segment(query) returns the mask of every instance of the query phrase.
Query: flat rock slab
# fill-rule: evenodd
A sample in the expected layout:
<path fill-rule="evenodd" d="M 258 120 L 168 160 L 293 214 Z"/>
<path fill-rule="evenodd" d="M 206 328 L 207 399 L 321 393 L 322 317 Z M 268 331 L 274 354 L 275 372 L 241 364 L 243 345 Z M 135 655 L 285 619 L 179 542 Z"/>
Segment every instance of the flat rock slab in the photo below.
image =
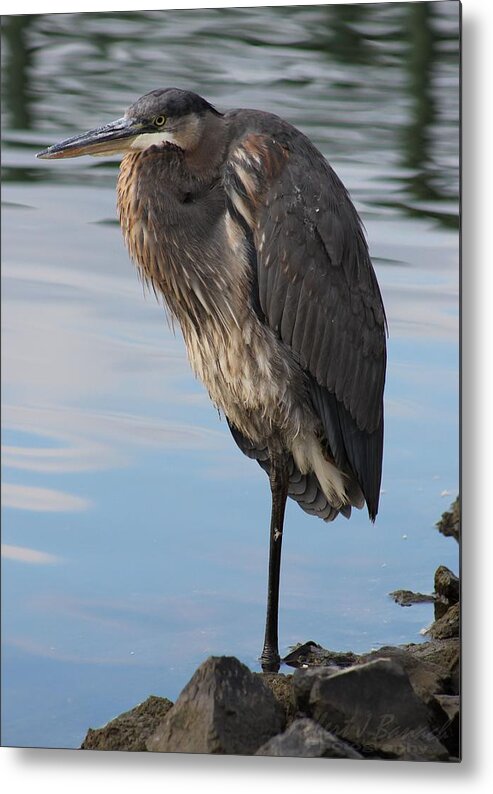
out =
<path fill-rule="evenodd" d="M 326 665 L 336 665 L 339 667 L 346 667 L 355 663 L 358 657 L 352 652 L 338 652 L 329 650 L 311 640 L 295 647 L 289 654 L 282 659 L 283 663 L 296 668 L 304 668 L 312 666 Z"/>
<path fill-rule="evenodd" d="M 401 647 L 395 646 L 385 646 L 377 650 L 361 656 L 360 661 L 364 663 L 383 658 L 392 659 L 397 662 L 408 676 L 411 684 L 418 697 L 428 704 L 436 694 L 444 691 L 448 684 L 448 673 L 435 663 L 420 658 L 409 653 Z"/>
<path fill-rule="evenodd" d="M 310 697 L 310 716 L 328 731 L 349 742 L 365 755 L 414 760 L 447 760 L 448 752 L 430 729 L 428 708 L 415 692 L 403 667 L 392 659 L 377 659 L 321 678 L 312 685 Z"/>
<path fill-rule="evenodd" d="M 173 705 L 171 701 L 166 698 L 150 696 L 147 700 L 127 712 L 123 713 L 103 727 L 96 729 L 90 728 L 82 744 L 80 749 L 90 750 L 145 751 L 147 741 Z"/>
<path fill-rule="evenodd" d="M 198 669 L 183 690 L 174 706 L 147 742 L 147 750 L 154 752 L 167 752 L 252 755 L 273 736 L 284 729 L 285 719 L 283 708 L 262 680 L 234 657 L 210 657 Z"/>
<path fill-rule="evenodd" d="M 404 646 L 407 653 L 417 658 L 432 664 L 439 668 L 446 681 L 444 691 L 449 694 L 458 695 L 460 686 L 460 639 L 457 637 L 441 640 L 433 640 L 423 643 L 415 644 L 411 644 Z"/>
<path fill-rule="evenodd" d="M 430 640 L 426 642 L 418 643 L 412 643 L 402 646 L 405 651 L 415 657 L 439 666 L 443 671 L 449 674 L 456 664 L 460 656 L 460 642 L 458 638 L 452 638 L 447 640 Z"/>
<path fill-rule="evenodd" d="M 326 730 L 309 718 L 301 718 L 294 720 L 285 732 L 272 738 L 257 751 L 255 755 L 262 756 L 320 758 L 337 758 L 360 759 L 364 757 L 347 743 Z"/>
<path fill-rule="evenodd" d="M 407 590 L 401 590 L 403 589 L 389 592 L 389 595 L 395 602 L 401 606 L 408 607 L 418 603 L 435 602 L 435 597 L 431 594 L 424 594 Z"/>

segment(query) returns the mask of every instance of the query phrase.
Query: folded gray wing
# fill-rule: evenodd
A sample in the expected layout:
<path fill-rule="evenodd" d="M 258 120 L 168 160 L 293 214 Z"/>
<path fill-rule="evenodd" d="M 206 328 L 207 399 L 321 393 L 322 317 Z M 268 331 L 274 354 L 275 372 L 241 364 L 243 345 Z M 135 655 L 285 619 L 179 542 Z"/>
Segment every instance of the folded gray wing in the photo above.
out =
<path fill-rule="evenodd" d="M 258 213 L 258 227 L 255 237 L 257 251 L 259 296 L 260 304 L 269 323 L 298 356 L 302 367 L 341 401 L 361 429 L 372 433 L 378 426 L 382 416 L 382 399 L 385 375 L 385 317 L 382 301 L 359 218 L 341 182 L 322 158 L 308 167 L 307 158 L 291 155 L 276 182 L 267 193 Z"/>
<path fill-rule="evenodd" d="M 259 303 L 266 321 L 297 358 L 312 383 L 312 399 L 324 425 L 332 454 L 339 465 L 349 465 L 360 483 L 372 518 L 376 515 L 381 475 L 383 436 L 383 394 L 386 364 L 386 322 L 382 300 L 360 220 L 344 186 L 317 149 L 300 133 L 283 134 L 282 129 L 276 139 L 257 133 L 244 136 L 233 155 L 228 188 L 238 209 L 249 224 L 256 252 L 256 274 Z"/>

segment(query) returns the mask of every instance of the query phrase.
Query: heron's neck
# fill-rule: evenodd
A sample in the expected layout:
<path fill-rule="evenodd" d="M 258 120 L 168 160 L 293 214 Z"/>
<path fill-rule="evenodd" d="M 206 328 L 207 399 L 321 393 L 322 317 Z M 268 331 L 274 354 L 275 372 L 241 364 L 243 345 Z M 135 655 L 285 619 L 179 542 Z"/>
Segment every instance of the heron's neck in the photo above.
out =
<path fill-rule="evenodd" d="M 161 292 L 173 313 L 178 315 L 176 298 L 182 296 L 184 284 L 190 286 L 195 277 L 193 270 L 201 266 L 207 270 L 207 261 L 217 259 L 214 236 L 218 231 L 225 206 L 224 192 L 219 179 L 218 150 L 213 149 L 208 167 L 194 171 L 181 150 L 154 146 L 140 152 L 129 152 L 121 162 L 117 188 L 120 222 L 128 249 L 144 279 L 151 283 L 156 292 Z"/>
<path fill-rule="evenodd" d="M 223 117 L 211 115 L 204 118 L 200 137 L 194 146 L 184 152 L 184 159 L 191 173 L 202 181 L 206 182 L 217 174 L 224 159 L 227 143 L 227 128 Z"/>

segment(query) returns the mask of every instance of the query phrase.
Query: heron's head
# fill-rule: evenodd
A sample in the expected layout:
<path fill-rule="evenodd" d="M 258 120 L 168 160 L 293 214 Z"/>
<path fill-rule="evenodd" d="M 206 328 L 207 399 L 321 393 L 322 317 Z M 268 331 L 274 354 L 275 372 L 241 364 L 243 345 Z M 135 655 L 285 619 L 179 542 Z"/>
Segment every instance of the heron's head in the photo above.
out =
<path fill-rule="evenodd" d="M 192 151 L 198 146 L 214 120 L 219 120 L 222 116 L 207 101 L 195 93 L 174 88 L 154 90 L 143 96 L 130 106 L 123 117 L 103 126 L 60 142 L 38 153 L 37 157 L 44 159 L 57 159 L 90 155 L 96 156 L 121 154 L 134 150 L 143 150 L 155 145 L 174 145 L 186 152 Z"/>

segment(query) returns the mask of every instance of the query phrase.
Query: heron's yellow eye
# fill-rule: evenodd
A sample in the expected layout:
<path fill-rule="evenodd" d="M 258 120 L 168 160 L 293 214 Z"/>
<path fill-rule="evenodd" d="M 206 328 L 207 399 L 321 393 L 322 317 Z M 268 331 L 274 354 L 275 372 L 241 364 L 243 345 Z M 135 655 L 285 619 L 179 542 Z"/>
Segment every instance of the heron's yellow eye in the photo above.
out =
<path fill-rule="evenodd" d="M 166 121 L 166 117 L 164 115 L 160 115 L 156 117 L 155 116 L 153 123 L 156 127 L 163 127 Z"/>

